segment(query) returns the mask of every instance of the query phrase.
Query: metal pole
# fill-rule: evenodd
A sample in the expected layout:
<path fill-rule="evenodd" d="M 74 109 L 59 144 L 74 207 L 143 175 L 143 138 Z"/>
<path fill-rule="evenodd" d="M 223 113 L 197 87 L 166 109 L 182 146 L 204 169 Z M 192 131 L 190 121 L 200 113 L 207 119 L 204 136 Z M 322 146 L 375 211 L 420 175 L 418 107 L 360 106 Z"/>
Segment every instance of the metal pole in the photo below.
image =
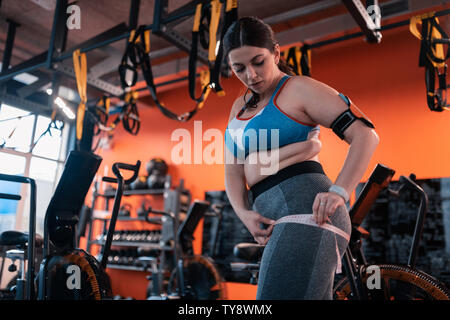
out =
<path fill-rule="evenodd" d="M 8 29 L 4 52 L 3 57 L 1 70 L 0 75 L 4 73 L 9 68 L 12 54 L 13 47 L 15 36 L 16 29 L 19 24 L 18 24 L 13 21 L 8 19 Z M 0 86 L 0 93 L 5 95 L 6 91 L 6 84 Z M 0 111 L 2 102 L 0 99 Z"/>
<path fill-rule="evenodd" d="M 334 38 L 327 40 L 314 43 L 309 46 L 312 48 L 317 48 L 322 46 L 339 42 L 366 35 L 362 32 L 357 32 L 355 33 L 349 34 L 347 35 Z M 381 26 L 380 31 L 383 31 L 409 25 L 410 21 L 409 19 L 405 20 L 404 20 L 386 25 L 385 26 Z M 435 17 L 438 17 L 450 14 L 450 9 L 446 9 L 446 10 L 439 11 L 435 13 Z"/>

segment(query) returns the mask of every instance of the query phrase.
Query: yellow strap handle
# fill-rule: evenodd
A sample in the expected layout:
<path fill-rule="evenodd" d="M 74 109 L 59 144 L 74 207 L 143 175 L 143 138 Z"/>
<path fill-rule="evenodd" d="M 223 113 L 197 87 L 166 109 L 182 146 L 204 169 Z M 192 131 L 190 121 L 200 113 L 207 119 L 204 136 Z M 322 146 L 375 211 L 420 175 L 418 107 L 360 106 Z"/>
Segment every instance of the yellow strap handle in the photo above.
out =
<path fill-rule="evenodd" d="M 105 109 L 106 116 L 107 115 L 109 114 L 110 104 L 110 98 L 108 97 L 104 97 L 104 100 L 103 98 L 99 100 L 98 104 L 96 104 L 100 107 L 104 107 Z"/>
<path fill-rule="evenodd" d="M 145 51 L 147 54 L 150 53 L 150 30 L 146 30 L 144 33 L 145 45 Z"/>
<path fill-rule="evenodd" d="M 198 32 L 199 30 L 200 23 L 201 17 L 202 4 L 198 4 L 196 7 L 195 15 L 194 18 L 194 22 L 192 31 L 194 32 Z"/>
<path fill-rule="evenodd" d="M 209 70 L 205 69 L 200 71 L 200 80 L 202 88 L 202 90 L 206 87 L 204 86 L 208 86 L 208 87 L 205 92 L 204 96 L 203 101 L 198 104 L 198 109 L 201 109 L 206 101 L 211 90 L 210 86 L 209 88 L 210 78 L 210 74 Z"/>
<path fill-rule="evenodd" d="M 130 31 L 130 35 L 128 39 L 128 42 L 132 42 L 133 39 L 135 35 L 135 29 L 134 29 Z"/>
<path fill-rule="evenodd" d="M 106 115 L 109 115 L 110 105 L 110 98 L 106 98 L 105 101 L 105 109 Z"/>
<path fill-rule="evenodd" d="M 150 30 L 145 30 L 144 33 L 145 48 L 145 52 L 148 54 L 150 51 Z M 135 31 L 134 29 L 130 31 L 130 35 L 128 39 L 128 42 L 132 42 L 135 35 L 136 29 Z M 135 43 L 137 43 L 141 42 L 141 40 L 139 36 L 135 41 Z"/>
<path fill-rule="evenodd" d="M 423 40 L 421 33 L 418 28 L 422 23 L 422 20 L 427 19 L 433 18 L 438 25 L 439 21 L 437 17 L 434 17 L 435 12 L 430 12 L 425 14 L 412 17 L 410 20 L 410 24 L 409 28 L 411 33 L 420 40 Z M 445 59 L 444 48 L 444 44 L 436 44 L 435 49 L 432 47 L 431 49 L 434 55 L 440 59 Z M 440 39 L 443 37 L 440 33 L 436 28 L 432 28 L 431 24 L 428 25 L 427 35 L 432 39 Z M 437 63 L 430 59 L 429 59 L 432 63 L 434 67 L 441 68 L 445 66 L 445 62 L 441 63 Z"/>
<path fill-rule="evenodd" d="M 82 136 L 83 128 L 83 123 L 86 106 L 87 98 L 86 90 L 87 84 L 87 62 L 85 53 L 80 53 L 80 49 L 73 51 L 73 61 L 76 80 L 78 92 L 80 96 L 80 101 L 77 112 L 77 123 L 76 132 L 77 140 L 81 140 Z"/>
<path fill-rule="evenodd" d="M 125 94 L 124 100 L 127 104 L 131 102 L 133 100 L 137 100 L 139 96 L 139 92 L 135 91 L 130 91 Z"/>
<path fill-rule="evenodd" d="M 422 33 L 418 31 L 418 24 L 422 24 L 422 20 L 425 19 L 429 18 L 434 17 L 435 13 L 434 11 L 432 12 L 426 13 L 421 15 L 413 16 L 410 20 L 410 24 L 409 29 L 410 27 L 410 32 L 420 40 L 422 40 L 421 34 Z"/>
<path fill-rule="evenodd" d="M 227 0 L 226 5 L 226 12 L 228 12 L 233 9 L 237 8 L 238 3 L 237 0 Z"/>
<path fill-rule="evenodd" d="M 434 55 L 440 59 L 445 60 L 444 48 L 444 44 L 436 44 L 436 48 L 437 49 L 431 48 Z M 440 32 L 435 28 L 434 27 L 431 31 L 431 38 L 434 39 L 442 39 L 442 36 Z M 445 67 L 446 64 L 445 61 L 441 63 L 434 63 L 433 61 L 433 65 L 436 67 L 441 68 Z M 437 17 L 434 18 L 437 24 L 439 24 L 439 21 Z M 429 27 L 431 28 L 431 24 Z"/>
<path fill-rule="evenodd" d="M 210 38 L 209 41 L 209 51 L 208 58 L 210 62 L 214 62 L 216 58 L 216 45 L 217 43 L 216 36 L 219 23 L 221 10 L 222 6 L 221 2 L 218 0 L 212 0 L 211 3 L 211 19 L 209 33 Z"/>

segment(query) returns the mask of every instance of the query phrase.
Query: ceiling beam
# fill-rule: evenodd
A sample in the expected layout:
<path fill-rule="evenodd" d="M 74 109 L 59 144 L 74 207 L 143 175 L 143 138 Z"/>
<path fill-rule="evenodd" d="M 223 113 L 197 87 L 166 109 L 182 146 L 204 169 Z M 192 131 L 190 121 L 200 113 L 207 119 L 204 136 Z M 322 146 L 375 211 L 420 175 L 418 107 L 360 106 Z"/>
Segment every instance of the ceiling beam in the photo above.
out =
<path fill-rule="evenodd" d="M 350 13 L 363 32 L 366 36 L 367 41 L 370 43 L 381 43 L 381 33 L 378 31 L 374 21 L 368 13 L 367 10 L 360 0 L 341 0 L 347 8 Z"/>

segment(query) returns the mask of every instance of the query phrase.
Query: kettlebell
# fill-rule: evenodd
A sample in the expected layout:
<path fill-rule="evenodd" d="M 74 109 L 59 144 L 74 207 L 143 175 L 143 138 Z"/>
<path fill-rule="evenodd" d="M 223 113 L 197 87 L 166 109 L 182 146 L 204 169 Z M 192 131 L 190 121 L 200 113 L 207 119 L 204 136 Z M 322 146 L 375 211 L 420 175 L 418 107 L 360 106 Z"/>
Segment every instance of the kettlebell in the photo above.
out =
<path fill-rule="evenodd" d="M 130 217 L 131 212 L 130 212 L 132 208 L 130 204 L 125 204 L 121 206 L 119 210 L 119 216 L 126 217 Z"/>
<path fill-rule="evenodd" d="M 152 174 L 148 177 L 147 182 L 147 187 L 150 189 L 160 189 L 164 188 L 165 179 L 165 175 L 157 174 Z"/>
<path fill-rule="evenodd" d="M 145 176 L 140 176 L 130 184 L 130 188 L 133 190 L 146 189 L 147 187 L 147 177 Z"/>
<path fill-rule="evenodd" d="M 137 210 L 137 213 L 138 217 L 143 217 L 147 216 L 148 210 L 145 206 L 145 203 L 142 203 L 141 207 Z"/>
<path fill-rule="evenodd" d="M 155 173 L 158 173 L 164 176 L 165 175 L 166 175 L 168 171 L 168 167 L 165 161 L 161 158 L 152 158 L 146 165 L 146 169 L 149 176 Z"/>

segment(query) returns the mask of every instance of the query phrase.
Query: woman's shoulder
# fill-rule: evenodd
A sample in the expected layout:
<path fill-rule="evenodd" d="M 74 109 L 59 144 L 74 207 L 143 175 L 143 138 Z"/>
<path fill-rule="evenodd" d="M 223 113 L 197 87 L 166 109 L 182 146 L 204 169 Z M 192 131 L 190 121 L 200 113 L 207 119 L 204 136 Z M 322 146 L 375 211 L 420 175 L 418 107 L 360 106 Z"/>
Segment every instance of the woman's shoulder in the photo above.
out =
<path fill-rule="evenodd" d="M 299 75 L 297 76 L 291 76 L 283 91 L 284 95 L 294 96 L 297 98 L 302 97 L 302 101 L 303 100 L 308 97 L 314 98 L 318 95 L 326 94 L 331 92 L 334 93 L 337 91 L 326 84 L 320 81 L 308 76 Z"/>
<path fill-rule="evenodd" d="M 290 76 L 289 79 L 286 84 L 285 87 L 286 90 L 291 91 L 291 90 L 296 92 L 299 90 L 306 90 L 310 87 L 313 86 L 318 83 L 318 81 L 308 76 L 300 75 L 293 75 L 295 76 Z"/>

